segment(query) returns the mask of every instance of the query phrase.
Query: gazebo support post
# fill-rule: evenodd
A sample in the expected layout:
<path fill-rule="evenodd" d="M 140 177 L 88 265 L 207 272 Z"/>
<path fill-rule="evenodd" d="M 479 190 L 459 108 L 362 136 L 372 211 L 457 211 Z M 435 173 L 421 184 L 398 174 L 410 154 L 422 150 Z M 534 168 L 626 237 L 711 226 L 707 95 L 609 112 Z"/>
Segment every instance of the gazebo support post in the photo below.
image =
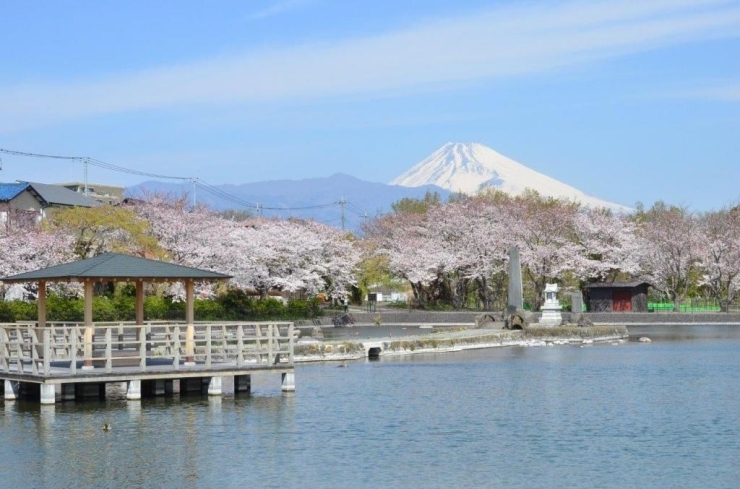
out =
<path fill-rule="evenodd" d="M 194 281 L 191 279 L 187 279 L 185 283 L 186 293 L 186 315 L 185 319 L 186 323 L 186 354 L 185 365 L 195 365 L 195 339 L 194 316 Z"/>
<path fill-rule="evenodd" d="M 144 284 L 142 280 L 136 280 L 136 325 L 143 325 L 144 321 Z"/>
<path fill-rule="evenodd" d="M 46 326 L 46 302 L 47 297 L 46 292 L 46 281 L 40 280 L 38 283 L 37 303 L 38 307 L 38 320 L 37 324 L 40 329 Z"/>
<path fill-rule="evenodd" d="M 143 326 L 144 322 L 144 284 L 142 280 L 136 280 L 136 302 L 135 319 L 137 327 L 136 331 L 136 335 L 139 350 L 144 356 L 149 349 L 148 341 L 149 337 Z M 146 359 L 140 359 L 142 365 L 146 366 Z M 142 342 L 147 342 L 147 343 L 142 349 Z"/>
<path fill-rule="evenodd" d="M 36 338 L 41 341 L 44 341 L 44 329 L 46 325 L 46 281 L 41 279 L 38 283 L 37 302 L 37 319 Z M 40 347 L 37 347 L 37 355 L 40 360 L 44 359 L 45 346 L 41 345 Z"/>
<path fill-rule="evenodd" d="M 82 368 L 84 370 L 94 369 L 92 360 L 93 348 L 93 333 L 94 333 L 92 312 L 93 298 L 93 282 L 90 280 L 85 280 L 84 285 L 84 323 L 85 327 L 84 336 L 84 362 Z"/>

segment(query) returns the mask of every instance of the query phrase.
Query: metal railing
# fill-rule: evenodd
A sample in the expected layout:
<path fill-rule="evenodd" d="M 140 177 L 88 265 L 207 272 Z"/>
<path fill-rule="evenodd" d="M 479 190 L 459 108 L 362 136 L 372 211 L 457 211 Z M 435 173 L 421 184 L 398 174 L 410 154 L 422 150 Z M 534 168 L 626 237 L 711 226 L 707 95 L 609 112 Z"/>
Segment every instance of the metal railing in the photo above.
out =
<path fill-rule="evenodd" d="M 47 323 L 45 327 L 38 327 L 36 323 L 20 323 L 0 324 L 0 371 L 43 376 L 60 373 L 77 374 L 79 369 L 93 368 L 111 372 L 118 366 L 143 372 L 154 366 L 171 368 L 178 371 L 184 364 L 207 369 L 219 364 L 228 364 L 238 368 L 260 365 L 294 364 L 295 329 L 292 322 L 260 322 L 210 323 L 191 325 L 168 322 L 149 322 L 142 325 L 130 323 L 97 323 L 90 327 L 77 323 Z"/>

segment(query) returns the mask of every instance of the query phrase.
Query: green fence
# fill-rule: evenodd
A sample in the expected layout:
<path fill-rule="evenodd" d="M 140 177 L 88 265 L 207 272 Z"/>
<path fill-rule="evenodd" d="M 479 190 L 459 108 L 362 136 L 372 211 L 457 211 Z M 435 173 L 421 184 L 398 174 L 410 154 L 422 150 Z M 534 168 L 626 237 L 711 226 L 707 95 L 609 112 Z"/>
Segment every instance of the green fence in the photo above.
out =
<path fill-rule="evenodd" d="M 702 299 L 691 299 L 679 303 L 679 312 L 721 312 L 721 307 L 718 301 Z M 648 302 L 648 312 L 674 312 L 674 308 L 675 306 L 673 302 Z M 730 310 L 737 310 L 740 306 L 736 304 L 731 304 Z"/>

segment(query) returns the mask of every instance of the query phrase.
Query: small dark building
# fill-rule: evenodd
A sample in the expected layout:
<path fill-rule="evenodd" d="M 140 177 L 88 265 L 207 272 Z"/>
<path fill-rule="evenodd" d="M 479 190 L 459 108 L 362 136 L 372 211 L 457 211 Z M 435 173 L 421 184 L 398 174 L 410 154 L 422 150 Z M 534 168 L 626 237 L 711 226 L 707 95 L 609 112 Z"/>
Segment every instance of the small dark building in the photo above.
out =
<path fill-rule="evenodd" d="M 642 281 L 634 281 L 632 282 L 620 282 L 591 284 L 585 287 L 587 296 L 588 310 L 592 312 L 648 312 L 648 291 L 649 283 Z"/>

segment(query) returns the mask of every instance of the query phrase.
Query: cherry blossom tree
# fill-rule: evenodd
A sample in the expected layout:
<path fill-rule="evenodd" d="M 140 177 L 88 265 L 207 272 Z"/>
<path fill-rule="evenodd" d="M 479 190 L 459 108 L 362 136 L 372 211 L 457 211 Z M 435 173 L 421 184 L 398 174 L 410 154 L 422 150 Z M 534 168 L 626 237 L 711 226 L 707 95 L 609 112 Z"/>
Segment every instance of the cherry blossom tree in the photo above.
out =
<path fill-rule="evenodd" d="M 48 232 L 35 225 L 21 227 L 13 227 L 0 233 L 0 277 L 5 277 L 61 264 L 70 260 L 73 240 L 72 236 L 64 233 L 54 233 Z M 35 284 L 23 284 L 27 293 L 33 293 Z"/>
<path fill-rule="evenodd" d="M 738 295 L 740 288 L 740 211 L 738 207 L 705 213 L 699 217 L 701 249 L 701 260 L 703 273 L 700 279 L 700 284 L 706 287 L 712 297 L 727 303 L 732 302 Z"/>
<path fill-rule="evenodd" d="M 438 240 L 445 259 L 440 265 L 440 269 L 444 274 L 454 309 L 462 307 L 473 282 L 477 285 L 481 302 L 486 306 L 490 305 L 491 300 L 488 287 L 488 283 L 491 277 L 504 270 L 504 260 L 508 243 L 505 231 L 507 227 L 506 215 L 493 204 L 482 199 L 466 198 L 457 200 L 445 206 L 436 207 L 429 211 L 427 220 L 434 225 L 429 228 L 435 233 L 434 238 Z"/>
<path fill-rule="evenodd" d="M 686 297 L 691 286 L 700 272 L 699 268 L 702 256 L 700 227 L 695 216 L 684 207 L 670 206 L 658 201 L 647 212 L 639 208 L 635 217 L 638 227 L 637 236 L 641 239 L 639 256 L 641 267 L 648 276 L 653 287 L 665 294 L 674 304 L 674 309 L 678 311 L 680 301 Z"/>
<path fill-rule="evenodd" d="M 639 273 L 639 244 L 636 234 L 636 226 L 627 216 L 611 214 L 607 209 L 583 209 L 576 215 L 575 224 L 576 239 L 582 248 L 581 258 L 576 271 L 579 277 L 586 280 L 593 280 L 601 282 L 612 282 L 621 276 L 632 276 Z"/>
<path fill-rule="evenodd" d="M 567 200 L 548 198 L 544 198 L 533 192 L 526 192 L 521 196 L 517 197 L 509 207 L 508 211 L 513 223 L 512 228 L 519 249 L 523 271 L 523 279 L 528 282 L 535 294 L 533 307 L 536 311 L 542 304 L 545 284 L 561 278 L 567 273 L 578 269 L 582 259 L 582 249 L 576 241 L 576 222 L 580 206 Z"/>
<path fill-rule="evenodd" d="M 389 269 L 394 276 L 408 281 L 418 304 L 423 307 L 432 299 L 430 286 L 439 279 L 441 269 L 447 258 L 444 251 L 430 228 L 430 224 L 425 213 L 404 212 L 395 214 L 389 214 L 376 219 L 365 227 L 365 236 L 376 243 L 374 248 L 379 253 L 387 257 Z"/>

